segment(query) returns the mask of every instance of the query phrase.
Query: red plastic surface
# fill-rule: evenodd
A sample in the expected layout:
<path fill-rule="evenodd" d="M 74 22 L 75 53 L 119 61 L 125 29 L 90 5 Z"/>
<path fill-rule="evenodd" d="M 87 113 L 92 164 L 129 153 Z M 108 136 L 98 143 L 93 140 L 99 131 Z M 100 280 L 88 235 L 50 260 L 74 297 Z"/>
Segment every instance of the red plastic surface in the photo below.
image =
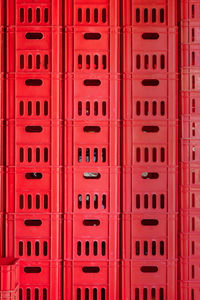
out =
<path fill-rule="evenodd" d="M 180 285 L 180 295 L 181 299 L 188 300 L 192 299 L 195 300 L 199 298 L 199 289 L 198 287 L 200 282 L 199 261 L 200 252 L 199 243 L 200 234 L 199 195 L 199 119 L 199 91 L 200 87 L 199 82 L 199 68 L 200 64 L 199 49 L 199 28 L 200 24 L 198 16 L 200 7 L 198 1 L 181 1 L 181 38 L 180 43 L 181 57 L 181 89 L 180 94 L 181 98 L 181 139 L 180 190 L 180 266 L 180 271 L 179 275 Z"/>
<path fill-rule="evenodd" d="M 200 272 L 199 266 L 200 248 L 200 199 L 199 194 L 200 180 L 199 165 L 200 157 L 199 142 L 200 84 L 199 77 L 200 57 L 199 53 L 200 35 L 200 25 L 199 21 L 200 5 L 198 0 L 138 0 L 134 1 L 122 0 L 72 1 L 52 0 L 3 0 L 0 4 L 0 186 L 0 256 L 20 258 L 20 277 L 3 295 L 2 289 L 16 279 L 10 278 L 13 266 L 0 267 L 0 272 L 5 269 L 1 275 L 0 299 L 39 300 L 90 300 L 197 300 L 199 296 Z"/>
<path fill-rule="evenodd" d="M 19 261 L 20 260 L 11 258 L 7 257 L 9 258 L 0 258 L 0 298 L 1 300 L 10 299 L 18 299 L 19 285 Z"/>
<path fill-rule="evenodd" d="M 178 158 L 177 154 L 178 148 L 178 117 L 177 54 L 176 50 L 178 37 L 177 32 L 177 14 L 176 1 L 123 1 L 123 126 L 123 194 L 122 207 L 123 211 L 122 220 L 122 298 L 134 300 L 143 299 L 177 299 L 177 249 L 178 195 L 177 191 L 178 185 Z"/>

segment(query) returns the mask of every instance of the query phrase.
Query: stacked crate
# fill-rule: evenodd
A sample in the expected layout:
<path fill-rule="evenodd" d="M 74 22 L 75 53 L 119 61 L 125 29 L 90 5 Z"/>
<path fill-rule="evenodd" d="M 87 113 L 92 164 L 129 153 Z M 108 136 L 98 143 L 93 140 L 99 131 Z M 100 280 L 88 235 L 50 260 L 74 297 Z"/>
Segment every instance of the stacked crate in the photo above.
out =
<path fill-rule="evenodd" d="M 120 96 L 119 92 L 120 84 L 120 66 L 119 53 L 120 49 L 119 28 L 119 1 L 115 0 L 95 1 L 76 0 L 65 2 L 65 85 L 64 102 L 65 108 L 64 139 L 65 143 L 64 150 L 64 167 L 65 171 L 64 190 L 64 280 L 64 299 L 84 300 L 91 299 L 119 299 L 119 243 L 120 179 L 120 159 L 119 155 L 120 141 Z"/>
<path fill-rule="evenodd" d="M 123 178 L 122 251 L 122 299 L 140 300 L 155 299 L 163 300 L 170 299 L 177 299 L 177 183 L 177 68 L 177 51 L 176 1 L 158 0 L 153 2 L 146 0 L 123 1 L 123 131 Z"/>
<path fill-rule="evenodd" d="M 7 74 L 6 83 L 7 87 L 6 114 L 6 148 L 7 152 L 6 159 L 6 257 L 20 257 L 20 280 L 19 299 L 61 299 L 61 291 L 62 283 L 61 279 L 62 265 L 61 261 L 62 255 L 61 247 L 62 177 L 62 102 L 62 33 L 61 29 L 62 1 L 38 0 L 25 1 L 21 0 L 8 0 L 7 5 Z"/>
<path fill-rule="evenodd" d="M 1 189 L 0 190 L 0 256 L 1 258 L 4 254 L 4 223 L 5 201 L 5 5 L 4 1 L 1 1 L 0 6 L 0 185 Z"/>
<path fill-rule="evenodd" d="M 181 1 L 181 42 L 180 46 L 181 54 L 181 89 L 180 93 L 181 105 L 181 172 L 180 192 L 181 194 L 180 203 L 180 256 L 180 295 L 182 300 L 194 300 L 199 299 L 200 295 L 199 284 L 200 286 L 200 264 L 199 260 L 200 256 L 200 195 L 199 191 L 200 187 L 200 149 L 199 145 L 200 133 L 199 128 L 200 124 L 199 120 L 200 112 L 200 86 L 199 82 L 200 70 L 200 22 L 199 17 L 200 9 L 200 5 L 199 1 L 189 1 Z"/>

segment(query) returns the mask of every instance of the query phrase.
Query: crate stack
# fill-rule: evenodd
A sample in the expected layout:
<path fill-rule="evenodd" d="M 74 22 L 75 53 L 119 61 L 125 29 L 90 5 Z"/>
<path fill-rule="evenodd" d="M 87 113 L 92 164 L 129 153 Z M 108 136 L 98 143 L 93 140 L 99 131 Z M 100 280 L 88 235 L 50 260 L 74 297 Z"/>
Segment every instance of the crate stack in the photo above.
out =
<path fill-rule="evenodd" d="M 181 1 L 181 18 L 180 22 L 181 32 L 181 42 L 180 46 L 181 54 L 181 88 L 180 92 L 181 108 L 181 157 L 180 170 L 181 174 L 180 191 L 180 254 L 180 295 L 182 300 L 194 300 L 199 299 L 200 295 L 199 284 L 200 286 L 200 225 L 200 167 L 200 133 L 199 129 L 200 124 L 199 120 L 200 114 L 200 86 L 199 82 L 200 70 L 200 36 L 199 32 L 200 24 L 199 16 L 200 10 L 200 5 L 199 1 L 189 1 Z"/>
<path fill-rule="evenodd" d="M 120 6 L 118 0 L 93 1 L 76 0 L 65 2 L 65 89 L 64 98 L 65 112 L 64 135 L 65 144 L 64 149 L 64 167 L 65 171 L 64 188 L 65 193 L 64 200 L 64 300 L 72 299 L 76 300 L 87 299 L 119 299 L 119 243 L 120 179 L 120 159 L 119 155 L 120 141 L 120 96 L 119 92 L 120 86 L 120 66 L 119 53 L 120 49 L 119 10 Z"/>
<path fill-rule="evenodd" d="M 0 256 L 1 258 L 4 254 L 4 223 L 5 201 L 5 149 L 4 145 L 5 141 L 5 10 L 4 1 L 1 1 L 0 6 L 0 184 L 1 188 L 0 191 Z"/>
<path fill-rule="evenodd" d="M 158 0 L 153 2 L 146 0 L 137 0 L 133 1 L 123 1 L 123 131 L 123 178 L 122 249 L 122 299 L 140 300 L 155 299 L 163 300 L 168 299 L 177 299 L 177 188 L 177 112 L 177 47 L 176 1 Z"/>
<path fill-rule="evenodd" d="M 61 299 L 61 293 L 62 283 L 61 279 L 62 265 L 61 239 L 62 185 L 62 121 L 62 88 L 63 82 L 61 74 L 62 70 L 62 32 L 61 28 L 62 22 L 62 1 L 38 0 L 25 1 L 21 0 L 7 0 L 7 66 L 6 83 L 7 87 L 6 114 L 6 235 L 6 256 L 20 258 L 20 279 L 19 300 L 30 299 Z"/>

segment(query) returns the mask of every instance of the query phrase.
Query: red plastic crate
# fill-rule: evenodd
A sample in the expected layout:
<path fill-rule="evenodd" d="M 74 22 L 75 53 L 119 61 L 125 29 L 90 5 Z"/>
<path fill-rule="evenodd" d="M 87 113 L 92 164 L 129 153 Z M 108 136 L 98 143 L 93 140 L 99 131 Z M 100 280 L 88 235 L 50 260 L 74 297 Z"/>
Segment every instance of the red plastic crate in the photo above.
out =
<path fill-rule="evenodd" d="M 61 182 L 62 174 L 62 170 L 58 167 L 33 167 L 28 166 L 24 167 L 7 167 L 7 183 L 15 182 L 12 187 L 7 190 L 7 197 L 6 195 L 7 203 L 7 213 L 19 213 L 30 212 L 30 208 L 35 213 L 51 213 L 57 213 L 61 212 L 62 208 L 62 192 L 59 188 L 59 182 Z"/>
<path fill-rule="evenodd" d="M 189 186 L 184 186 L 180 187 L 180 189 L 182 202 L 181 200 L 181 208 L 184 209 L 194 209 L 196 212 L 199 211 L 200 207 L 200 199 L 199 192 L 198 188 L 193 188 Z"/>
<path fill-rule="evenodd" d="M 113 214 L 105 214 L 86 213 L 66 214 L 64 216 L 64 256 L 65 260 L 82 261 L 104 261 L 113 260 L 119 259 L 119 254 L 120 250 L 119 245 L 119 238 L 118 234 L 119 230 L 119 215 Z"/>
<path fill-rule="evenodd" d="M 188 258 L 181 258 L 180 261 L 180 266 L 181 274 L 180 279 L 184 281 L 197 282 L 199 283 L 199 279 L 200 273 L 199 275 L 200 269 L 199 259 L 198 258 L 196 259 L 190 257 Z"/>
<path fill-rule="evenodd" d="M 1 276 L 0 285 L 0 298 L 1 300 L 12 299 L 18 299 L 19 279 L 19 263 L 18 259 L 7 257 L 9 258 L 0 258 L 0 278 Z"/>
<path fill-rule="evenodd" d="M 40 214 L 29 213 L 25 214 L 6 214 L 6 236 L 7 240 L 6 245 L 6 251 L 7 255 L 14 255 L 24 261 L 41 260 L 56 259 L 61 258 L 62 250 L 60 246 L 61 240 L 61 232 L 62 220 L 60 215 L 54 214 Z M 12 239 L 10 238 L 12 235 Z"/>
<path fill-rule="evenodd" d="M 123 274 L 122 276 L 123 298 L 133 300 L 138 297 L 145 298 L 154 296 L 156 300 L 160 299 L 164 300 L 170 297 L 175 300 L 177 296 L 176 287 L 176 278 L 173 274 L 172 270 L 176 270 L 176 265 L 175 261 L 169 261 L 163 262 L 159 261 L 151 262 L 142 261 L 144 262 L 124 261 L 123 260 L 122 265 Z"/>
<path fill-rule="evenodd" d="M 180 233 L 180 253 L 181 257 L 185 258 L 198 259 L 200 255 L 200 246 L 199 235 L 198 233 L 196 234 L 191 231 L 192 232 L 186 233 Z"/>
<path fill-rule="evenodd" d="M 61 276 L 62 269 L 62 265 L 60 261 L 45 261 L 47 262 L 42 261 L 20 262 L 20 278 L 19 299 L 26 299 L 26 297 L 32 298 L 37 296 L 42 299 L 52 299 L 50 298 L 57 299 L 61 299 L 62 287 L 62 274 Z"/>
<path fill-rule="evenodd" d="M 120 212 L 120 193 L 119 195 L 120 188 L 119 184 L 120 180 L 120 167 L 114 167 L 111 168 L 107 167 L 88 167 L 84 166 L 84 167 L 65 168 L 65 187 L 66 185 L 65 194 L 65 213 L 71 212 L 82 213 L 93 213 L 94 215 L 98 213 L 111 213 L 115 214 Z M 90 199 L 90 206 L 88 207 L 87 201 L 86 197 Z M 67 201 L 67 199 L 73 199 L 73 201 Z M 98 201 L 98 203 L 94 201 Z"/>
<path fill-rule="evenodd" d="M 101 299 L 118 299 L 119 295 L 119 287 L 118 283 L 119 277 L 119 262 L 109 261 L 111 262 L 100 262 L 96 261 L 80 262 L 74 262 L 64 261 L 64 299 L 70 298 L 74 300 L 79 297 L 83 297 L 83 299 L 89 297 L 95 297 L 95 295 Z"/>
<path fill-rule="evenodd" d="M 188 91 L 190 92 L 182 92 L 181 95 L 181 114 L 185 116 L 186 115 L 191 115 L 189 116 L 194 117 L 198 115 L 199 115 L 200 111 L 199 92 L 194 92 Z"/>

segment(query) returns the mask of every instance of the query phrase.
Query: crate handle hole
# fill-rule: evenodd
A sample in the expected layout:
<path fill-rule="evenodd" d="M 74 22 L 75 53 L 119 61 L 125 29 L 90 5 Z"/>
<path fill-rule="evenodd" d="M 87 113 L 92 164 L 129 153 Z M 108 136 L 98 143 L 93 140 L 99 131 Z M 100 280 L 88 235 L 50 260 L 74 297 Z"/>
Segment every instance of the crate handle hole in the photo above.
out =
<path fill-rule="evenodd" d="M 142 80 L 142 85 L 145 86 L 158 86 L 159 84 L 159 80 L 155 79 L 146 79 Z"/>
<path fill-rule="evenodd" d="M 38 172 L 30 172 L 25 174 L 26 179 L 41 179 L 42 177 L 42 173 Z"/>
<path fill-rule="evenodd" d="M 158 221 L 157 219 L 142 219 L 141 222 L 142 225 L 145 226 L 157 226 L 159 222 Z"/>
<path fill-rule="evenodd" d="M 100 126 L 84 126 L 83 130 L 84 132 L 88 132 L 91 133 L 91 132 L 95 133 L 99 133 L 101 130 Z"/>
<path fill-rule="evenodd" d="M 142 129 L 143 132 L 152 133 L 157 133 L 159 131 L 159 127 L 157 126 L 143 126 Z"/>
<path fill-rule="evenodd" d="M 99 33 L 85 33 L 84 35 L 84 39 L 89 40 L 99 40 L 101 38 L 101 34 Z"/>
<path fill-rule="evenodd" d="M 43 129 L 42 126 L 26 126 L 25 129 L 26 132 L 33 133 L 37 133 L 42 132 Z"/>
<path fill-rule="evenodd" d="M 41 79 L 27 79 L 25 82 L 26 85 L 29 86 L 41 86 L 43 82 Z"/>
<path fill-rule="evenodd" d="M 86 266 L 82 268 L 82 271 L 85 273 L 99 273 L 100 272 L 100 268 L 97 266 Z"/>
<path fill-rule="evenodd" d="M 33 219 L 27 219 L 29 220 L 25 220 L 24 223 L 26 226 L 41 226 L 42 225 L 42 221 L 41 220 Z"/>
<path fill-rule="evenodd" d="M 156 172 L 143 172 L 141 176 L 143 179 L 158 179 L 159 178 L 159 174 Z"/>
<path fill-rule="evenodd" d="M 83 175 L 84 178 L 87 179 L 99 179 L 101 176 L 101 174 L 97 172 L 85 172 Z"/>
<path fill-rule="evenodd" d="M 24 267 L 24 272 L 27 273 L 40 273 L 41 271 L 41 267 Z"/>
<path fill-rule="evenodd" d="M 141 272 L 146 273 L 154 273 L 158 272 L 158 267 L 156 266 L 142 266 L 141 268 Z"/>
<path fill-rule="evenodd" d="M 143 33 L 142 36 L 143 39 L 147 40 L 151 39 L 149 40 L 157 40 L 159 38 L 159 34 L 157 33 L 147 32 L 149 33 Z"/>
<path fill-rule="evenodd" d="M 35 32 L 30 33 L 32 32 L 28 32 L 28 34 L 27 32 L 25 36 L 27 40 L 28 39 L 35 39 L 39 40 L 43 38 L 43 34 L 38 32 L 33 33 Z"/>
<path fill-rule="evenodd" d="M 83 225 L 86 226 L 99 226 L 100 224 L 100 220 L 94 219 L 87 219 L 83 220 Z"/>
<path fill-rule="evenodd" d="M 101 81 L 97 79 L 86 79 L 88 80 L 84 80 L 84 85 L 87 86 L 100 86 L 101 85 Z"/>

